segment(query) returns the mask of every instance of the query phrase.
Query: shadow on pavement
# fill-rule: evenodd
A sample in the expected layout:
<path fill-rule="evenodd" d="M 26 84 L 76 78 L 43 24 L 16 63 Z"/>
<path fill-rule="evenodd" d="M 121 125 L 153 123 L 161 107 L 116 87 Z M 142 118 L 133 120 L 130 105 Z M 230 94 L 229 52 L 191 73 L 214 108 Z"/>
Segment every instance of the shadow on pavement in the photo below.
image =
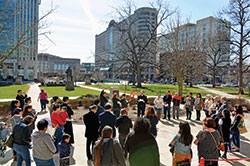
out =
<path fill-rule="evenodd" d="M 163 125 L 170 126 L 174 127 L 174 124 L 170 123 L 167 121 L 160 120 L 160 121 Z"/>
<path fill-rule="evenodd" d="M 190 121 L 198 125 L 202 125 L 202 122 L 200 121 L 194 120 L 192 120 Z"/>
<path fill-rule="evenodd" d="M 75 165 L 76 162 L 74 158 L 73 159 L 74 153 L 74 151 L 75 147 L 71 145 L 71 149 L 70 158 L 70 165 Z"/>
<path fill-rule="evenodd" d="M 13 151 L 14 150 L 10 149 L 9 150 L 5 152 L 5 157 L 4 158 L 0 157 L 0 165 L 4 165 L 5 164 L 13 158 Z"/>

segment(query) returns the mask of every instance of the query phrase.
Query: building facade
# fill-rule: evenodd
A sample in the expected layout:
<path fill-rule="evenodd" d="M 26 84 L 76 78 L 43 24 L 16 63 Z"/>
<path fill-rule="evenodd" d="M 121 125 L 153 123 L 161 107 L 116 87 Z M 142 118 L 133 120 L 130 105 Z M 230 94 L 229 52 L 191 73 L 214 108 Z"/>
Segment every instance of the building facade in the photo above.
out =
<path fill-rule="evenodd" d="M 124 56 L 128 56 L 130 50 L 124 46 L 130 47 L 132 42 L 127 42 L 126 45 L 124 39 L 128 37 L 128 30 L 139 43 L 141 38 L 148 38 L 152 35 L 156 42 L 156 34 L 157 16 L 158 12 L 152 8 L 140 8 L 136 10 L 133 14 L 119 22 L 115 22 L 114 20 L 110 21 L 108 27 L 105 31 L 100 34 L 96 35 L 95 40 L 95 63 L 97 71 L 104 71 L 107 78 L 114 78 L 112 76 L 116 75 L 115 78 L 126 79 L 129 79 L 133 76 L 129 70 L 130 66 L 129 65 L 125 65 L 118 59 L 123 59 Z M 142 73 L 141 77 L 147 79 L 153 79 L 155 76 L 155 67 L 149 67 L 148 68 L 149 64 L 144 64 L 140 67 L 142 68 Z M 156 60 L 156 44 L 157 43 L 151 42 L 149 46 L 155 50 L 155 51 L 149 51 L 154 53 L 144 57 L 151 58 L 152 65 Z M 109 61 L 111 63 L 103 63 Z M 119 70 L 119 74 L 116 74 L 118 70 Z M 121 72 L 121 65 L 123 70 Z M 136 48 L 137 50 L 140 48 Z"/>
<path fill-rule="evenodd" d="M 224 65 L 225 63 L 230 64 L 230 38 L 231 36 L 230 29 L 226 27 L 230 26 L 230 22 L 224 20 L 220 20 L 211 16 L 210 17 L 204 18 L 196 21 L 196 24 L 192 23 L 185 24 L 180 26 L 176 31 L 177 35 L 172 38 L 178 41 L 179 48 L 184 50 L 185 47 L 192 48 L 196 48 L 196 52 L 200 54 L 203 60 L 207 62 L 212 64 L 213 59 L 210 58 L 214 56 L 207 57 L 208 54 L 215 54 L 215 50 L 214 52 L 211 51 L 218 49 L 217 58 L 223 59 L 224 63 L 220 63 L 219 65 Z M 175 33 L 171 33 L 160 36 L 157 44 L 158 50 L 157 56 L 158 58 L 158 62 L 161 66 L 165 66 L 168 64 L 168 60 L 164 57 L 164 53 L 171 52 L 171 47 L 172 46 L 168 47 L 172 41 L 171 42 L 171 37 Z M 205 72 L 204 75 L 208 74 L 208 69 L 204 68 Z M 215 42 L 220 41 L 218 44 L 219 45 L 210 43 Z"/>
<path fill-rule="evenodd" d="M 80 68 L 80 72 L 87 74 L 92 73 L 96 72 L 95 71 L 95 63 L 81 63 Z"/>
<path fill-rule="evenodd" d="M 0 39 L 0 45 L 1 61 L 10 54 L 10 55 L 0 66 L 0 74 L 2 79 L 10 79 L 18 77 L 23 77 L 25 80 L 37 78 L 38 40 L 38 30 L 39 10 L 40 0 L 4 0 L 0 2 L 0 8 L 1 22 L 0 26 L 2 26 L 5 31 L 0 32 L 1 36 L 4 34 Z M 7 10 L 3 10 L 7 6 Z M 2 25 L 7 25 L 3 26 Z"/>
<path fill-rule="evenodd" d="M 38 75 L 38 79 L 42 79 L 50 77 L 63 77 L 66 75 L 65 72 L 69 67 L 72 69 L 74 75 L 80 72 L 80 59 L 66 58 L 64 58 L 57 56 L 45 53 L 39 53 L 38 56 L 38 62 L 37 67 Z"/>

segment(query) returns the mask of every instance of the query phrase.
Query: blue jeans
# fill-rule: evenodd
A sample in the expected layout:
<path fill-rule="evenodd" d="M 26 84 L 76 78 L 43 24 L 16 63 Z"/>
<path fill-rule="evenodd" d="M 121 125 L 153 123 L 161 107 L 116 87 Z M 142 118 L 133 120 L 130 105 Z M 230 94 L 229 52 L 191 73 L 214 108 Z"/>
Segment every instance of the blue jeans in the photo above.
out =
<path fill-rule="evenodd" d="M 172 107 L 169 106 L 165 107 L 164 105 L 164 120 L 167 116 L 166 114 L 168 113 L 168 118 L 170 121 L 170 108 Z"/>
<path fill-rule="evenodd" d="M 14 143 L 13 148 L 16 151 L 18 159 L 17 164 L 17 166 L 22 166 L 23 159 L 25 161 L 26 165 L 27 166 L 31 166 L 31 161 L 29 147 L 26 145 L 19 145 Z"/>
<path fill-rule="evenodd" d="M 55 166 L 55 164 L 53 158 L 52 158 L 48 160 L 43 160 L 35 158 L 34 159 L 34 160 L 36 164 L 36 166 Z"/>
<path fill-rule="evenodd" d="M 41 109 L 41 111 L 46 110 L 46 105 L 47 101 L 44 99 L 40 99 Z"/>
<path fill-rule="evenodd" d="M 56 147 L 57 150 L 56 153 L 58 152 L 58 146 L 59 142 L 63 141 L 62 140 L 62 134 L 63 136 L 62 131 L 62 129 L 61 128 L 57 128 L 54 135 L 56 138 L 54 143 Z"/>
<path fill-rule="evenodd" d="M 240 134 L 238 129 L 237 127 L 234 131 L 233 138 L 233 142 L 236 147 L 240 148 Z"/>

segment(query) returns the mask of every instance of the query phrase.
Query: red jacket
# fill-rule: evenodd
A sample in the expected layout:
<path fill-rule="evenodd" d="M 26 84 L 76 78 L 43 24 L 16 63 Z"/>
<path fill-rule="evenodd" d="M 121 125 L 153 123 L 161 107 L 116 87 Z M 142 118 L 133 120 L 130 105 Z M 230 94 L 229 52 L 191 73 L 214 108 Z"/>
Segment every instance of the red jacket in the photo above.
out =
<path fill-rule="evenodd" d="M 61 119 L 64 121 L 66 121 L 67 117 L 69 119 L 68 113 L 66 112 L 62 112 L 61 114 L 60 112 Z"/>
<path fill-rule="evenodd" d="M 63 121 L 59 113 L 55 112 L 53 112 L 51 116 L 52 127 L 55 127 L 60 128 L 60 125 L 64 125 L 67 123 Z"/>

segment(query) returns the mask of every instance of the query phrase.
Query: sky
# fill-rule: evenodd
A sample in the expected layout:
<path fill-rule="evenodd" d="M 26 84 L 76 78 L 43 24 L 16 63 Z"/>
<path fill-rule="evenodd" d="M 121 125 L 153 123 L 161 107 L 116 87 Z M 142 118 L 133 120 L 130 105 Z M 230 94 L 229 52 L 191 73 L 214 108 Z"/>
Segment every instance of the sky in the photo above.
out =
<path fill-rule="evenodd" d="M 52 8 L 56 8 L 56 11 L 46 17 L 46 21 L 49 26 L 44 31 L 49 32 L 48 38 L 44 36 L 39 36 L 39 53 L 48 53 L 66 58 L 77 58 L 81 59 L 81 62 L 94 62 L 95 40 L 95 35 L 105 31 L 108 25 L 109 21 L 113 19 L 114 15 L 114 8 L 120 8 L 126 1 L 124 0 L 41 0 L 40 11 L 40 17 L 42 16 Z M 190 22 L 194 23 L 198 20 L 210 16 L 215 16 L 218 10 L 224 7 L 228 4 L 228 0 L 169 0 L 168 2 L 172 9 L 178 8 L 184 18 L 190 18 Z M 138 9 L 140 7 L 149 6 L 149 0 L 133 0 Z"/>

